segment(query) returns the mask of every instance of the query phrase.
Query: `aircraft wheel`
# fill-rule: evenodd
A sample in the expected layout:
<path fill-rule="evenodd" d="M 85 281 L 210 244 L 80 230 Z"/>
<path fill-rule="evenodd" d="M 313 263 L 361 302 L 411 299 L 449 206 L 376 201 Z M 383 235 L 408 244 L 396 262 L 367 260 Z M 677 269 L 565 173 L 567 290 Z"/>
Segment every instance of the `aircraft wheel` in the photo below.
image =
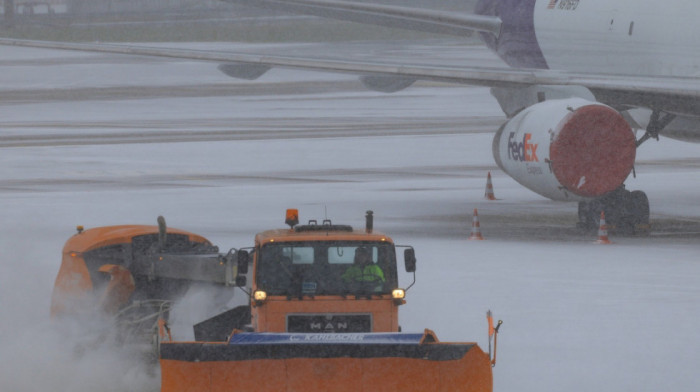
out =
<path fill-rule="evenodd" d="M 649 202 L 645 193 L 641 191 L 637 191 L 629 192 L 622 187 L 601 198 L 590 201 L 583 202 L 579 202 L 578 209 L 578 220 L 577 227 L 587 230 L 593 231 L 598 229 L 600 224 L 600 216 L 601 212 L 605 212 L 606 225 L 610 231 L 627 234 L 644 234 L 648 233 L 650 229 L 649 220 Z"/>
<path fill-rule="evenodd" d="M 630 201 L 633 218 L 633 230 L 635 234 L 648 234 L 650 231 L 650 210 L 648 197 L 643 191 L 632 191 L 630 197 Z"/>
<path fill-rule="evenodd" d="M 579 220 L 577 224 L 578 227 L 588 231 L 594 231 L 599 228 L 600 218 L 600 213 L 605 210 L 606 214 L 606 221 L 608 212 L 599 199 L 586 202 L 579 202 L 578 212 Z"/>

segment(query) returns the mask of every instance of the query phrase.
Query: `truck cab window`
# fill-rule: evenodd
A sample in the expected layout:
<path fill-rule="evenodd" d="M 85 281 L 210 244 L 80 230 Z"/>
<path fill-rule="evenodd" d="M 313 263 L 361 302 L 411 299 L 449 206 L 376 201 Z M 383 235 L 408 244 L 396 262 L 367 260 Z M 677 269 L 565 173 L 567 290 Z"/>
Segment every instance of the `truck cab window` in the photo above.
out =
<path fill-rule="evenodd" d="M 297 243 L 272 243 L 264 245 L 261 249 L 255 279 L 260 288 L 270 295 L 280 295 L 291 296 L 308 295 L 312 296 L 319 295 L 387 294 L 397 287 L 396 259 L 393 245 L 381 242 L 375 243 L 368 243 L 327 241 L 329 242 Z M 360 247 L 368 254 L 367 266 L 362 266 L 367 275 L 371 269 L 377 277 L 373 285 L 365 284 L 357 284 L 369 282 L 371 277 L 364 276 L 361 270 L 355 278 L 349 278 L 351 268 L 357 268 L 356 251 Z"/>

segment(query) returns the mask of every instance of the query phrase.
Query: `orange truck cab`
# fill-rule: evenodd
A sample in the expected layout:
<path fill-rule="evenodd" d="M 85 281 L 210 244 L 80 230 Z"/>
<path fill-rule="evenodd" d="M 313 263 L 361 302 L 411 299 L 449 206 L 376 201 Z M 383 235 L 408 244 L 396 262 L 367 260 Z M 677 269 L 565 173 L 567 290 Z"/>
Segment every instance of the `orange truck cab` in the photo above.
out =
<path fill-rule="evenodd" d="M 252 258 L 251 328 L 256 332 L 299 332 L 334 333 L 365 332 L 399 332 L 398 307 L 404 303 L 404 289 L 399 289 L 395 246 L 391 238 L 372 229 L 372 214 L 370 210 L 367 215 L 367 227 L 363 230 L 355 230 L 349 226 L 332 224 L 328 219 L 319 225 L 313 220 L 307 225 L 291 225 L 290 229 L 268 230 L 256 235 Z M 415 272 L 415 258 L 413 249 L 406 246 L 405 257 L 406 271 Z M 238 274 L 247 269 L 246 252 L 239 250 Z M 296 210 L 291 210 L 287 222 L 297 222 Z"/>

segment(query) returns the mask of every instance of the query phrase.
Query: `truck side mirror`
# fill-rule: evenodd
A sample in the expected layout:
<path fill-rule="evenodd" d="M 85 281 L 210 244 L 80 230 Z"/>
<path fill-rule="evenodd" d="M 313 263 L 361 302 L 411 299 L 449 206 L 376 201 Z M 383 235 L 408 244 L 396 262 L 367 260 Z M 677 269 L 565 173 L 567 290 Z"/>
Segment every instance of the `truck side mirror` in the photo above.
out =
<path fill-rule="evenodd" d="M 247 274 L 248 270 L 249 258 L 249 254 L 247 251 L 243 250 L 238 250 L 237 253 L 237 269 L 238 275 L 243 275 Z"/>
<path fill-rule="evenodd" d="M 235 285 L 239 287 L 245 287 L 247 283 L 247 280 L 246 276 L 242 275 L 238 275 L 235 280 Z"/>
<path fill-rule="evenodd" d="M 404 250 L 404 256 L 405 268 L 406 272 L 415 272 L 416 270 L 416 261 L 415 252 L 413 248 L 408 248 Z"/>

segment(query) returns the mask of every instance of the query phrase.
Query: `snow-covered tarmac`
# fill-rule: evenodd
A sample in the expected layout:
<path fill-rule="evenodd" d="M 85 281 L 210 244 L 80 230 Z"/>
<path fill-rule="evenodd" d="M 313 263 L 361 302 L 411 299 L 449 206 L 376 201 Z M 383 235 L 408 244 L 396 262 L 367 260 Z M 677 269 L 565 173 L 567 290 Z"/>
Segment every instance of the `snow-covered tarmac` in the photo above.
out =
<path fill-rule="evenodd" d="M 328 218 L 360 227 L 366 210 L 375 210 L 375 229 L 389 233 L 397 243 L 414 245 L 419 260 L 417 283 L 410 291 L 400 319 L 404 332 L 433 328 L 443 341 L 473 340 L 487 347 L 485 311 L 490 308 L 503 322 L 494 377 L 496 391 L 696 391 L 700 382 L 700 334 L 696 325 L 700 315 L 700 146 L 668 140 L 645 143 L 638 152 L 637 177 L 628 181 L 628 188 L 646 190 L 652 205 L 653 234 L 645 238 L 612 238 L 615 245 L 593 245 L 594 236 L 574 230 L 576 205 L 549 201 L 523 188 L 496 168 L 491 155 L 491 138 L 502 118 L 500 110 L 485 88 L 421 84 L 390 96 L 364 90 L 353 77 L 274 69 L 257 82 L 232 80 L 217 71 L 214 64 L 2 47 L 0 57 L 0 341 L 0 389 L 4 391 L 157 391 L 158 375 L 144 371 L 119 352 L 100 347 L 78 354 L 73 349 L 82 329 L 49 323 L 48 306 L 62 246 L 78 224 L 88 227 L 129 223 L 151 224 L 162 214 L 170 225 L 200 233 L 222 248 L 252 245 L 254 232 L 282 225 L 285 208 L 299 207 L 302 220 Z M 344 53 L 344 49 L 311 46 L 226 44 L 232 50 Z M 390 55 L 419 54 L 424 63 L 435 53 L 441 61 L 453 61 L 436 42 L 399 46 Z M 485 242 L 468 242 L 473 207 L 479 209 Z M 489 53 L 449 44 L 449 50 L 464 50 L 460 55 L 490 63 Z M 386 43 L 348 44 L 362 54 L 386 52 Z M 483 200 L 486 172 L 492 171 L 497 202 Z"/>

